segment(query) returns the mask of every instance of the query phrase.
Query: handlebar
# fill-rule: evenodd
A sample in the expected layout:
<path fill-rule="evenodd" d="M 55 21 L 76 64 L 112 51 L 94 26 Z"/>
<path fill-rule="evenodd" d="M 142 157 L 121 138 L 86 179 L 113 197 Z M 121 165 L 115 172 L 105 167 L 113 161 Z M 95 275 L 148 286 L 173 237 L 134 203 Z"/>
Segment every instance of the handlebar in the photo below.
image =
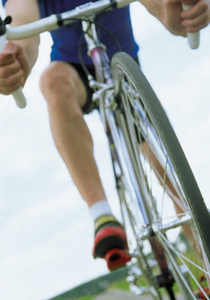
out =
<path fill-rule="evenodd" d="M 12 95 L 15 101 L 17 106 L 20 108 L 24 108 L 26 105 L 26 99 L 22 91 L 22 88 L 21 87 L 16 90 L 17 91 L 12 92 Z M 3 34 L 0 38 L 0 52 L 2 52 L 7 42 L 6 35 L 7 34 Z"/>
<path fill-rule="evenodd" d="M 103 11 L 107 9 L 117 8 L 121 8 L 137 0 L 101 0 L 96 2 L 89 2 L 80 6 L 79 6 L 72 10 L 59 14 L 54 14 L 50 16 L 28 24 L 15 27 L 5 27 L 5 31 L 3 34 L 0 30 L 0 51 L 3 51 L 5 44 L 8 40 L 16 40 L 28 38 L 42 33 L 46 31 L 51 31 L 63 26 L 70 24 L 75 22 L 75 19 L 80 19 L 94 15 L 98 14 Z M 21 88 L 16 91 L 12 93 L 18 107 L 23 108 L 26 106 L 26 100 L 22 92 Z M 188 34 L 188 38 L 190 47 L 194 49 L 198 47 L 199 43 L 199 33 L 195 33 L 191 34 Z M 183 6 L 183 9 L 189 9 L 189 6 Z"/>

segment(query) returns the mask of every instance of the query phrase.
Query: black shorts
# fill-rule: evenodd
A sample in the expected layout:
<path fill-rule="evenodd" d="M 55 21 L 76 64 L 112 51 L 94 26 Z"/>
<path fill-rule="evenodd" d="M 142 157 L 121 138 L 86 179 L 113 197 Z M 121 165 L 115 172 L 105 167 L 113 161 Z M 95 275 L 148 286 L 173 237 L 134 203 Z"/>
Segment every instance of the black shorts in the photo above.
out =
<path fill-rule="evenodd" d="M 83 113 L 86 114 L 90 113 L 94 108 L 96 108 L 93 102 L 92 101 L 93 89 L 90 88 L 89 85 L 86 73 L 85 72 L 80 64 L 72 63 L 71 64 L 77 71 L 85 86 L 87 91 L 87 100 L 85 104 L 82 108 Z M 93 66 L 86 66 L 86 67 L 91 75 L 95 78 L 95 70 Z"/>

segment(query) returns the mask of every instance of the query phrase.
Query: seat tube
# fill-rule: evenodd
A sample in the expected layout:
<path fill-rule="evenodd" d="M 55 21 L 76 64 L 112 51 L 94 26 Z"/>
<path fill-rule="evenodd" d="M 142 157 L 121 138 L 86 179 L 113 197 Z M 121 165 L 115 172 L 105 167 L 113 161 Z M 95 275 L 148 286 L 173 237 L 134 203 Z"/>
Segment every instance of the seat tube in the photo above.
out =
<path fill-rule="evenodd" d="M 111 72 L 110 67 L 110 61 L 108 57 L 105 45 L 104 45 L 99 41 L 97 33 L 95 24 L 90 20 L 90 21 L 82 21 L 83 32 L 84 31 L 85 32 L 84 36 L 86 41 L 88 50 L 88 54 L 91 58 L 94 66 L 96 74 L 96 78 L 99 82 L 104 83 L 111 84 L 112 82 Z"/>

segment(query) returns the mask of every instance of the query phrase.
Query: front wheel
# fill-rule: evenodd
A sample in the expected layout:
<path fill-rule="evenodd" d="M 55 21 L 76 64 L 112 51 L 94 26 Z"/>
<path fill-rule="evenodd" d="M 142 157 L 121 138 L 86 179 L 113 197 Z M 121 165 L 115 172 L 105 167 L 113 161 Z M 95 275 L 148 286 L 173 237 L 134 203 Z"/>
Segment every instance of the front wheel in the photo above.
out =
<path fill-rule="evenodd" d="M 111 64 L 112 73 L 114 82 L 117 108 L 115 109 L 113 117 L 117 126 L 118 136 L 121 147 L 129 172 L 128 176 L 133 185 L 134 192 L 138 190 L 141 194 L 140 199 L 135 204 L 130 202 L 126 205 L 132 226 L 135 230 L 135 234 L 142 243 L 148 239 L 157 259 L 157 250 L 152 243 L 152 237 L 156 237 L 163 247 L 169 263 L 169 267 L 177 283 L 177 293 L 182 293 L 185 299 L 196 299 L 201 296 L 209 300 L 210 264 L 210 217 L 202 196 L 183 151 L 171 125 L 160 103 L 147 80 L 133 59 L 124 53 L 117 53 L 113 58 Z M 134 221 L 136 214 L 143 216 Z"/>

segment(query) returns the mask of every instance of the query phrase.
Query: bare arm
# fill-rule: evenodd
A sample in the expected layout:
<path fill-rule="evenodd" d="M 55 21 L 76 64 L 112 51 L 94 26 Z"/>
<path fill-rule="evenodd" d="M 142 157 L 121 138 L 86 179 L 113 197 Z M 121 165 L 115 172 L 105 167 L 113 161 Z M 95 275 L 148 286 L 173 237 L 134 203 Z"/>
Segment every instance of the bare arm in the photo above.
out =
<path fill-rule="evenodd" d="M 7 43 L 3 51 L 0 55 L 0 93 L 5 94 L 9 94 L 15 90 L 19 87 L 24 85 L 26 80 L 32 69 L 37 59 L 38 55 L 38 50 L 40 39 L 38 36 L 33 38 L 17 41 Z M 40 18 L 38 5 L 36 0 L 8 0 L 5 6 L 6 14 L 12 16 L 12 22 L 11 26 L 16 26 L 29 23 L 37 20 Z"/>
<path fill-rule="evenodd" d="M 210 20 L 210 0 L 199 0 L 195 2 L 194 0 L 182 0 L 186 4 L 194 4 L 192 8 L 188 11 L 183 12 L 180 0 L 139 0 L 153 16 L 155 16 L 172 34 L 186 36 L 187 32 L 195 32 L 205 27 L 209 24 Z"/>

